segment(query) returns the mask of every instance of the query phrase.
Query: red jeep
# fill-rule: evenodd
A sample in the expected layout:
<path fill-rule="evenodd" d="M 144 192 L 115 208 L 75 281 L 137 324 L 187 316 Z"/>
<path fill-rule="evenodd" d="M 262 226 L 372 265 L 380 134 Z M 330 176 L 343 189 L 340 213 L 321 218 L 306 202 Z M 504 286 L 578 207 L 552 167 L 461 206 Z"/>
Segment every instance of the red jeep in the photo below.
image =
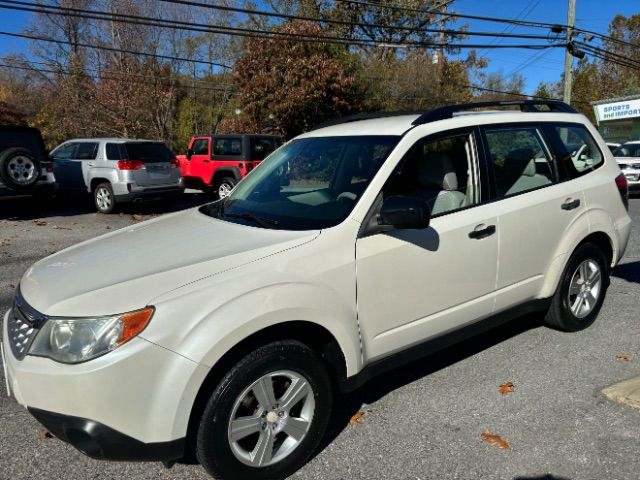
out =
<path fill-rule="evenodd" d="M 197 136 L 191 139 L 186 154 L 177 157 L 179 161 L 186 186 L 211 193 L 218 198 L 226 197 L 235 185 L 267 156 L 283 143 L 281 137 L 272 135 L 244 134 Z"/>

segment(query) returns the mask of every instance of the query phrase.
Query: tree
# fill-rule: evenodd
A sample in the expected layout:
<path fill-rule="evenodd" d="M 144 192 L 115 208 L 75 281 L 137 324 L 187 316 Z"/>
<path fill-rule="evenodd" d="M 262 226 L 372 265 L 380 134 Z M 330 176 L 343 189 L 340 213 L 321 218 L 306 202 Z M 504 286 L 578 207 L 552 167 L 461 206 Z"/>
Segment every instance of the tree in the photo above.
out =
<path fill-rule="evenodd" d="M 343 47 L 317 42 L 303 42 L 295 40 L 252 38 L 246 40 L 244 53 L 234 66 L 234 80 L 238 89 L 238 100 L 242 114 L 259 127 L 269 119 L 273 119 L 279 131 L 288 139 L 329 118 L 355 111 L 360 106 L 360 95 L 356 88 L 355 78 L 349 70 L 349 55 Z M 277 31 L 287 34 L 322 36 L 322 29 L 316 24 L 296 20 L 279 27 Z"/>

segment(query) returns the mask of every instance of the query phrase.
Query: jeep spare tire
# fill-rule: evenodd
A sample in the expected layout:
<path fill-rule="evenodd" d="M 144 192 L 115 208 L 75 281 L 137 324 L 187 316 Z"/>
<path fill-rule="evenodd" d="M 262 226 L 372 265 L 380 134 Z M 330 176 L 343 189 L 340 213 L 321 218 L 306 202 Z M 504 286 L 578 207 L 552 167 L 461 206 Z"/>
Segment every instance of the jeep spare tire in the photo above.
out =
<path fill-rule="evenodd" d="M 18 147 L 6 149 L 0 153 L 0 179 L 8 188 L 17 189 L 31 186 L 37 182 L 40 175 L 40 164 L 36 157 L 27 149 Z"/>

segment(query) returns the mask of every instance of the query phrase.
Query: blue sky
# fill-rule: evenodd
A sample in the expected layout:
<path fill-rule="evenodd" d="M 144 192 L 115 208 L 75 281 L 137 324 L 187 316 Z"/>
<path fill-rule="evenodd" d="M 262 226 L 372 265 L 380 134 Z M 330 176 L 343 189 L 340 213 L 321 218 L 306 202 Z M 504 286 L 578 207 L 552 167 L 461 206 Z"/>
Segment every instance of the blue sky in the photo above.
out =
<path fill-rule="evenodd" d="M 488 72 L 501 70 L 506 74 L 517 72 L 525 76 L 527 93 L 531 93 L 541 81 L 559 81 L 563 66 L 565 52 L 561 49 L 550 49 L 543 52 L 529 50 L 505 49 L 503 50 L 485 50 L 480 53 L 490 60 Z M 474 15 L 515 18 L 552 23 L 566 23 L 568 0 L 456 0 L 453 5 L 455 12 Z M 576 0 L 576 26 L 607 34 L 607 28 L 612 18 L 618 13 L 628 16 L 640 12 L 640 2 L 636 0 Z M 0 9 L 0 17 L 2 29 L 7 31 L 18 32 L 25 28 L 30 22 L 32 14 L 23 12 Z M 483 31 L 487 30 L 520 33 L 534 33 L 523 27 L 512 28 L 503 24 L 469 21 L 469 29 Z M 0 56 L 17 52 L 28 52 L 27 41 L 0 36 Z M 479 44 L 488 40 L 476 37 Z M 509 43 L 509 39 L 498 43 Z"/>

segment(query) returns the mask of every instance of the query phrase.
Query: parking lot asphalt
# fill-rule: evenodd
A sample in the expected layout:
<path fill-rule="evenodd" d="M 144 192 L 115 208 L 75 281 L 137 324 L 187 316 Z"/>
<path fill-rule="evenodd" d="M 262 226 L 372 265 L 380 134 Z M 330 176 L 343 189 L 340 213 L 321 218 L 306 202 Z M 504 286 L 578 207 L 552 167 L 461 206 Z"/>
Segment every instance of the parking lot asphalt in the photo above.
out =
<path fill-rule="evenodd" d="M 640 318 L 638 304 L 640 293 L 640 199 L 631 199 L 630 212 L 634 222 L 630 244 L 622 264 L 614 271 L 608 295 L 595 325 L 583 332 L 568 334 L 542 327 L 539 316 L 527 316 L 459 345 L 376 378 L 351 395 L 338 397 L 330 432 L 317 456 L 291 478 L 307 479 L 548 479 L 640 479 L 640 411 L 608 400 L 600 391 L 605 387 L 640 374 Z M 165 212 L 204 203 L 204 196 L 191 193 L 171 208 L 155 205 L 132 206 L 120 215 L 99 215 L 85 200 L 0 199 L 0 311 L 6 311 L 22 274 L 34 261 L 72 244 Z M 177 465 L 168 470 L 158 463 L 125 463 L 93 461 L 55 438 L 39 438 L 40 425 L 6 393 L 4 378 L 0 382 L 0 479 L 209 479 L 198 465 Z M 486 430 L 509 442 L 509 449 L 499 449 L 480 437 Z M 505 382 L 513 382 L 514 391 L 504 396 L 497 389 Z M 352 414 L 364 412 L 359 423 L 349 423 Z"/>

